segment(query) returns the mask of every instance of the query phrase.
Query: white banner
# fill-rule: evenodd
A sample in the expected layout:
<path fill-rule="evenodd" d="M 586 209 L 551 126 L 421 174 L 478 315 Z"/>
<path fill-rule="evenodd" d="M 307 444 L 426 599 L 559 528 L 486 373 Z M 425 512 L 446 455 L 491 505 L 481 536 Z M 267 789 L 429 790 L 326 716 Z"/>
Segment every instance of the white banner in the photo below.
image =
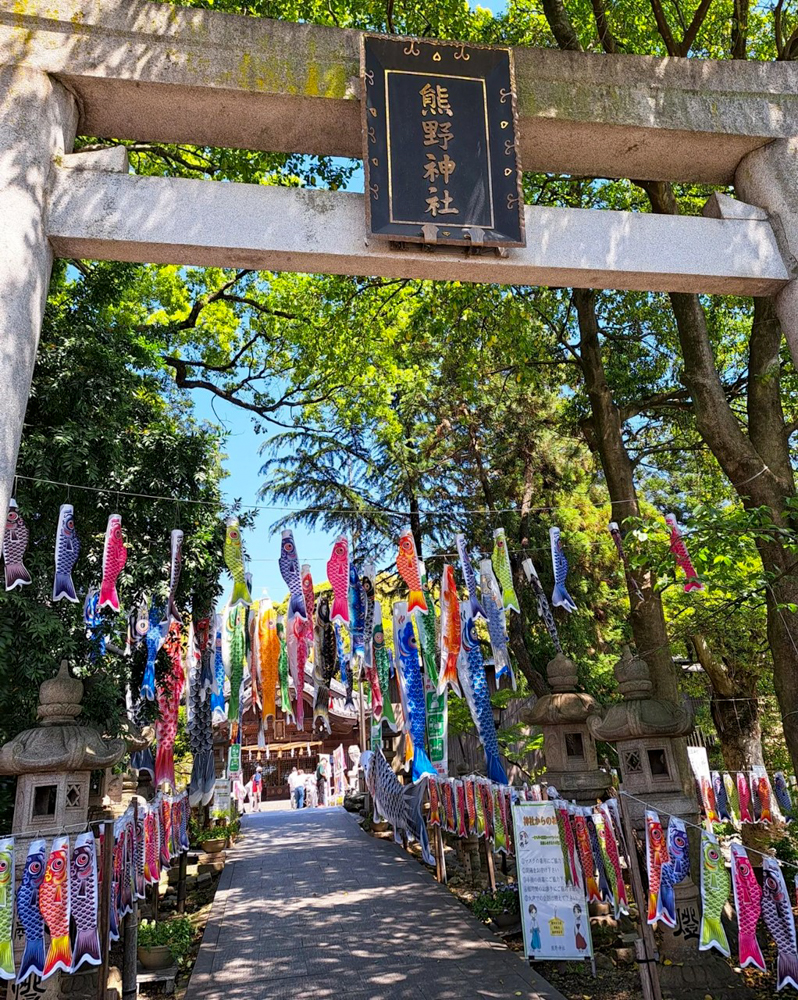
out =
<path fill-rule="evenodd" d="M 513 805 L 513 819 L 525 956 L 537 960 L 564 960 L 592 958 L 593 952 L 584 888 L 566 884 L 565 863 L 554 804 L 547 802 L 520 802 Z"/>

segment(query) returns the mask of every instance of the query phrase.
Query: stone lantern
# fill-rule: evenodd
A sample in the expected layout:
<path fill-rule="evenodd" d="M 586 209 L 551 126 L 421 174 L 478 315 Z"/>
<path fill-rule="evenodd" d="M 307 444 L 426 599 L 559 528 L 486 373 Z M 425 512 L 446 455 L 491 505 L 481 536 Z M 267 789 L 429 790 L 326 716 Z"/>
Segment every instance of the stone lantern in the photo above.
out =
<path fill-rule="evenodd" d="M 688 794 L 674 754 L 674 742 L 693 731 L 693 715 L 689 709 L 651 696 L 653 688 L 647 663 L 624 646 L 623 654 L 613 670 L 624 701 L 588 718 L 589 730 L 595 738 L 614 743 L 619 757 L 622 791 L 636 798 L 624 798 L 624 804 L 633 826 L 644 838 L 646 806 L 650 806 L 659 812 L 663 825 L 667 826 L 669 814 L 680 817 L 694 826 L 699 821 L 696 798 Z M 699 891 L 689 874 L 675 889 L 677 926 L 673 931 L 661 924 L 658 930 L 658 945 L 661 961 L 658 972 L 663 995 L 684 997 L 733 996 L 742 1000 L 752 994 L 739 983 L 726 961 L 713 953 L 697 951 L 700 923 Z M 691 855 L 693 873 L 699 871 L 698 842 L 693 836 Z"/>
<path fill-rule="evenodd" d="M 547 664 L 547 676 L 553 692 L 538 699 L 524 719 L 526 723 L 540 727 L 543 731 L 546 766 L 546 780 L 558 790 L 562 797 L 586 805 L 591 805 L 604 794 L 611 784 L 611 775 L 599 768 L 595 741 L 587 725 L 588 718 L 600 712 L 600 707 L 593 697 L 583 692 L 576 692 L 577 670 L 573 662 L 560 652 Z"/>
<path fill-rule="evenodd" d="M 82 709 L 83 683 L 69 674 L 68 665 L 64 659 L 56 677 L 45 682 L 40 686 L 37 726 L 19 734 L 0 749 L 0 774 L 18 776 L 12 833 L 23 837 L 50 836 L 84 831 L 87 827 L 91 772 L 110 768 L 127 752 L 124 739 L 104 739 L 95 729 L 77 724 L 76 720 Z"/>
<path fill-rule="evenodd" d="M 672 740 L 689 735 L 693 727 L 693 715 L 688 708 L 650 697 L 653 688 L 647 663 L 624 646 L 624 651 L 614 670 L 623 701 L 606 709 L 603 715 L 593 715 L 587 722 L 594 737 L 614 744 L 618 753 L 622 785 L 625 791 L 666 812 L 680 816 L 693 817 L 696 808 L 695 801 L 685 794 L 682 777 L 676 764 Z M 634 825 L 639 829 L 644 828 L 644 805 L 628 800 Z"/>

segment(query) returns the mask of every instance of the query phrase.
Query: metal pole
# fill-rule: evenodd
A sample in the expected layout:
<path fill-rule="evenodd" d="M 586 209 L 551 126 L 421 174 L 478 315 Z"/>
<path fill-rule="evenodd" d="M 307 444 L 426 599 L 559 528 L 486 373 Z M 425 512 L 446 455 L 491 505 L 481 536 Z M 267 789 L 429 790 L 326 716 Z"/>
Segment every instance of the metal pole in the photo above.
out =
<path fill-rule="evenodd" d="M 368 744 L 366 740 L 365 708 L 364 701 L 363 683 L 364 669 L 362 663 L 359 669 L 358 680 L 359 704 L 358 708 L 359 712 L 359 737 L 361 753 L 368 749 Z M 359 792 L 367 794 L 365 782 L 365 773 L 362 765 L 358 765 L 357 786 Z M 369 803 L 365 800 L 364 804 L 368 807 Z"/>
<path fill-rule="evenodd" d="M 626 850 L 633 892 L 637 905 L 641 934 L 641 938 L 634 942 L 644 1000 L 661 1000 L 660 984 L 656 965 L 657 957 L 656 945 L 652 929 L 646 919 L 646 903 L 647 897 L 644 891 L 633 827 L 621 793 L 617 797 L 626 843 Z"/>
<path fill-rule="evenodd" d="M 446 885 L 447 881 L 447 873 L 444 849 L 444 842 L 442 829 L 439 824 L 436 828 L 436 840 L 437 854 L 440 870 L 440 877 L 439 881 Z"/>
<path fill-rule="evenodd" d="M 98 982 L 97 993 L 99 1000 L 105 1000 L 106 996 L 110 954 L 110 911 L 112 895 L 113 860 L 114 838 L 114 822 L 104 822 L 101 827 L 103 836 L 101 861 L 103 877 L 100 899 L 99 929 L 100 933 L 102 963 L 98 971 Z"/>
<path fill-rule="evenodd" d="M 124 919 L 123 930 L 122 996 L 122 1000 L 135 1000 L 137 993 L 137 941 L 138 919 L 138 902 L 134 891 L 133 895 L 132 912 L 128 913 Z M 134 796 L 133 801 L 133 814 L 134 830 L 137 830 L 138 808 L 138 801 Z"/>
<path fill-rule="evenodd" d="M 489 887 L 494 892 L 496 888 L 496 882 L 493 852 L 493 846 L 486 838 L 486 851 Z"/>
<path fill-rule="evenodd" d="M 180 854 L 179 863 L 179 868 L 177 892 L 177 913 L 181 915 L 185 912 L 186 890 L 187 854 L 186 850 Z"/>
<path fill-rule="evenodd" d="M 361 753 L 369 748 L 366 739 L 365 710 L 363 690 L 363 670 L 361 666 L 358 678 L 359 702 L 359 723 L 360 743 Z"/>

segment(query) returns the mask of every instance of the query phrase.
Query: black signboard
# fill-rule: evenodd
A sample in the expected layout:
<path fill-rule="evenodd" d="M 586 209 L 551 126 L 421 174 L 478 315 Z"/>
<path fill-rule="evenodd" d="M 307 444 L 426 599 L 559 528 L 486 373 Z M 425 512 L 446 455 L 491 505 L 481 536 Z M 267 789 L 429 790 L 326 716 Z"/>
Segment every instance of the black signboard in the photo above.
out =
<path fill-rule="evenodd" d="M 362 49 L 364 156 L 368 229 L 372 235 L 398 241 L 426 242 L 461 245 L 525 246 L 525 238 L 520 166 L 518 156 L 512 55 L 510 50 L 430 40 L 364 35 Z"/>

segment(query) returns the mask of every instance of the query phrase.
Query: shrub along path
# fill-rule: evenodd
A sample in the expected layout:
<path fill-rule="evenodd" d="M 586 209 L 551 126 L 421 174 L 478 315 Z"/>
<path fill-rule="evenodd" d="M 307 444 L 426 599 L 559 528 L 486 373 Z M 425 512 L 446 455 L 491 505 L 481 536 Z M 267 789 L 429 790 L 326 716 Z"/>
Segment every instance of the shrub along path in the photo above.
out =
<path fill-rule="evenodd" d="M 394 844 L 368 837 L 342 809 L 288 810 L 247 815 L 243 818 L 244 838 L 229 854 L 185 1000 L 322 1000 L 333 997 L 342 1000 L 496 1000 L 521 997 L 527 1000 L 561 1000 L 565 999 L 473 917 L 411 857 Z"/>

